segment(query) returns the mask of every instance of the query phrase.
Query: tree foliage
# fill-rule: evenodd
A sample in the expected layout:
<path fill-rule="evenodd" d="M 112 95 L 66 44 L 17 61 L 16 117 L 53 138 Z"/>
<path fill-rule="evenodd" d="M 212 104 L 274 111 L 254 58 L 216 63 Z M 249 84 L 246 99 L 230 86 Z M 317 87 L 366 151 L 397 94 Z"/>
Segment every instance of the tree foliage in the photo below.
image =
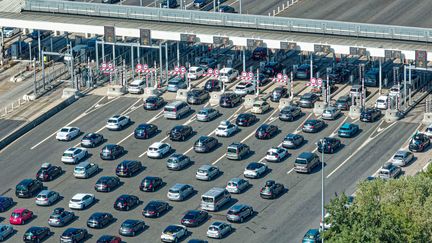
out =
<path fill-rule="evenodd" d="M 345 243 L 348 242 L 374 242 L 378 243 L 387 242 L 432 242 L 432 166 L 430 166 L 427 171 L 420 173 L 415 176 L 403 177 L 399 179 L 385 181 L 380 179 L 360 183 L 356 192 L 356 196 L 354 202 L 351 206 L 347 207 L 348 198 L 344 195 L 338 197 L 332 200 L 326 207 L 328 213 L 330 213 L 328 220 L 331 224 L 330 229 L 324 232 L 323 237 L 329 242 Z"/>

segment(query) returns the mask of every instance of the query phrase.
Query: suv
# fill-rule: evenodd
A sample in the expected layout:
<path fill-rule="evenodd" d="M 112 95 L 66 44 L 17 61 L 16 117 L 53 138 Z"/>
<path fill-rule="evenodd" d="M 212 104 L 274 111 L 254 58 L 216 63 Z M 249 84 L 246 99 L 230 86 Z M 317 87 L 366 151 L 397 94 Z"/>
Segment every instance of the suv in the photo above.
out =
<path fill-rule="evenodd" d="M 36 175 L 36 179 L 43 181 L 50 181 L 59 176 L 64 172 L 60 166 L 56 166 L 49 163 L 43 163 L 41 167 L 38 171 Z"/>
<path fill-rule="evenodd" d="M 379 119 L 381 115 L 381 110 L 380 110 L 377 108 L 364 108 L 366 109 L 362 109 L 360 116 L 360 120 L 366 122 L 373 122 Z"/>
<path fill-rule="evenodd" d="M 201 89 L 193 89 L 187 92 L 187 102 L 190 104 L 201 104 L 203 103 L 210 98 L 208 91 Z"/>
<path fill-rule="evenodd" d="M 238 71 L 232 68 L 222 68 L 219 73 L 219 80 L 223 82 L 227 83 L 231 82 L 238 77 Z"/>
<path fill-rule="evenodd" d="M 184 141 L 188 138 L 193 134 L 193 130 L 191 126 L 185 125 L 178 125 L 171 129 L 171 131 L 166 135 L 168 135 L 171 141 Z"/>
<path fill-rule="evenodd" d="M 207 80 L 204 86 L 204 89 L 209 92 L 218 91 L 222 90 L 222 81 L 221 81 L 217 79 L 211 79 Z"/>
<path fill-rule="evenodd" d="M 430 144 L 430 140 L 428 136 L 423 133 L 416 133 L 412 138 L 409 144 L 409 150 L 413 152 L 423 152 Z"/>
<path fill-rule="evenodd" d="M 216 138 L 207 136 L 201 136 L 194 144 L 194 151 L 200 153 L 210 152 L 212 150 L 217 147 L 218 143 L 218 141 Z"/>
<path fill-rule="evenodd" d="M 191 162 L 190 158 L 188 156 L 181 154 L 172 154 L 168 159 L 166 165 L 169 170 L 180 170 L 188 166 Z"/>
<path fill-rule="evenodd" d="M 319 97 L 314 93 L 306 93 L 300 97 L 299 106 L 303 108 L 312 108 L 314 107 L 314 103 L 319 100 Z"/>
<path fill-rule="evenodd" d="M 156 189 L 157 188 L 161 187 L 164 183 L 162 179 L 163 178 L 152 176 L 147 176 L 141 181 L 140 186 L 140 190 L 143 191 L 147 192 L 149 191 L 154 192 Z"/>
<path fill-rule="evenodd" d="M 128 92 L 132 94 L 140 94 L 144 93 L 144 89 L 146 85 L 146 81 L 144 80 L 139 80 L 139 79 L 131 82 L 128 87 Z"/>
<path fill-rule="evenodd" d="M 116 168 L 116 175 L 119 176 L 126 177 L 130 177 L 141 170 L 143 167 L 141 162 L 140 161 L 130 160 L 123 160 Z"/>
<path fill-rule="evenodd" d="M 180 119 L 191 111 L 191 108 L 186 102 L 182 101 L 175 101 L 171 103 L 164 106 L 164 117 L 168 119 Z"/>
<path fill-rule="evenodd" d="M 336 102 L 336 107 L 340 109 L 341 110 L 349 110 L 349 109 L 352 104 L 352 102 L 351 97 L 347 96 L 342 96 L 338 98 Z"/>
<path fill-rule="evenodd" d="M 275 102 L 279 102 L 281 98 L 284 98 L 288 96 L 288 89 L 284 87 L 280 86 L 278 87 L 276 87 L 272 92 L 270 98 L 271 101 Z"/>
<path fill-rule="evenodd" d="M 123 147 L 119 145 L 113 144 L 106 144 L 102 149 L 100 154 L 100 158 L 104 160 L 111 160 L 119 158 L 119 157 L 125 153 L 125 151 Z"/>
<path fill-rule="evenodd" d="M 397 178 L 402 172 L 401 168 L 395 165 L 390 162 L 386 162 L 379 170 L 378 175 L 379 178 L 384 179 L 390 179 Z"/>
<path fill-rule="evenodd" d="M 293 121 L 297 118 L 302 116 L 302 112 L 300 107 L 294 106 L 288 105 L 290 106 L 286 106 L 281 109 L 279 115 L 279 119 L 282 121 Z"/>
<path fill-rule="evenodd" d="M 93 175 L 99 171 L 99 167 L 98 165 L 94 163 L 90 163 L 89 161 L 85 161 L 80 163 L 74 168 L 73 174 L 75 178 L 88 178 Z"/>
<path fill-rule="evenodd" d="M 303 135 L 290 133 L 284 139 L 283 144 L 282 142 L 282 147 L 290 149 L 295 149 L 301 146 L 305 141 L 304 137 L 302 136 Z"/>
<path fill-rule="evenodd" d="M 232 108 L 236 106 L 237 104 L 241 102 L 242 98 L 241 96 L 234 93 L 228 92 L 225 93 L 220 96 L 219 106 L 226 108 Z"/>
<path fill-rule="evenodd" d="M 310 173 L 312 169 L 320 163 L 319 157 L 315 153 L 309 152 L 302 152 L 296 159 L 294 163 L 294 171 L 304 173 Z"/>
<path fill-rule="evenodd" d="M 250 152 L 250 147 L 247 145 L 243 143 L 231 143 L 227 148 L 226 157 L 229 159 L 236 160 L 240 160 L 246 157 Z"/>
<path fill-rule="evenodd" d="M 356 97 L 360 97 L 362 93 L 363 92 L 362 87 L 361 85 L 352 85 L 352 87 L 350 91 L 350 95 Z M 365 92 L 365 96 L 367 92 L 366 86 L 364 89 L 366 90 L 364 90 Z"/>
<path fill-rule="evenodd" d="M 36 179 L 25 179 L 21 181 L 16 187 L 15 195 L 19 198 L 29 198 L 34 196 L 38 194 L 37 193 L 43 189 L 43 183 L 40 181 Z"/>

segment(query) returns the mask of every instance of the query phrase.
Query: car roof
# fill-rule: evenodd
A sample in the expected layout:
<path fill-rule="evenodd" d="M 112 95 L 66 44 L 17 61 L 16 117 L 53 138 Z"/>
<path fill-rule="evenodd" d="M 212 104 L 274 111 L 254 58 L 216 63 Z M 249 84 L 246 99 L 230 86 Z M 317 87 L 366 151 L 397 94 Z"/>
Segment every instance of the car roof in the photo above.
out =
<path fill-rule="evenodd" d="M 138 84 L 144 81 L 140 79 L 137 79 L 133 81 L 132 80 L 131 84 Z"/>
<path fill-rule="evenodd" d="M 53 191 L 51 190 L 43 190 L 41 191 L 40 191 L 38 195 L 46 195 L 51 192 Z"/>
<path fill-rule="evenodd" d="M 404 155 L 409 154 L 409 151 L 405 150 L 399 150 L 394 154 L 397 155 Z"/>
<path fill-rule="evenodd" d="M 241 178 L 233 178 L 228 181 L 230 182 L 238 182 L 244 180 Z"/>
<path fill-rule="evenodd" d="M 154 142 L 150 147 L 154 148 L 158 148 L 162 146 L 162 144 L 165 144 L 162 142 Z"/>
<path fill-rule="evenodd" d="M 218 221 L 216 221 L 212 223 L 211 226 L 215 226 L 218 227 L 226 223 Z"/>
<path fill-rule="evenodd" d="M 195 71 L 200 68 L 202 68 L 197 66 L 192 66 L 192 68 L 191 66 L 189 70 L 191 71 Z"/>
<path fill-rule="evenodd" d="M 262 104 L 266 101 L 258 100 L 253 103 L 255 104 Z"/>
<path fill-rule="evenodd" d="M 346 128 L 350 128 L 350 126 L 354 124 L 347 122 L 346 122 L 342 124 L 341 128 L 348 129 Z"/>
<path fill-rule="evenodd" d="M 77 164 L 75 168 L 84 167 L 85 167 L 89 164 L 91 163 L 88 161 L 82 161 L 84 162 L 80 162 L 78 165 Z"/>
<path fill-rule="evenodd" d="M 85 193 L 79 193 L 75 194 L 72 198 L 73 199 L 80 199 L 85 198 L 83 197 L 90 195 L 88 196 L 93 196 L 93 194 Z"/>
<path fill-rule="evenodd" d="M 314 156 L 314 153 L 307 151 L 305 151 L 301 153 L 298 157 L 299 158 L 310 158 Z"/>
<path fill-rule="evenodd" d="M 315 95 L 312 93 L 305 93 L 302 97 L 306 98 L 310 98 L 311 97 Z"/>
<path fill-rule="evenodd" d="M 203 165 L 198 169 L 203 170 L 207 170 L 215 166 L 209 165 Z"/>
<path fill-rule="evenodd" d="M 306 234 L 313 235 L 315 235 L 320 232 L 319 231 L 318 229 L 309 229 Z"/>
<path fill-rule="evenodd" d="M 34 179 L 26 178 L 28 179 L 24 179 L 18 184 L 22 184 L 26 185 L 34 181 Z"/>
<path fill-rule="evenodd" d="M 13 212 L 16 213 L 21 213 L 25 210 L 27 210 L 27 208 L 16 208 L 18 209 L 14 209 Z"/>
<path fill-rule="evenodd" d="M 170 188 L 173 189 L 180 189 L 186 186 L 190 186 L 187 184 L 176 183 L 175 185 Z"/>
<path fill-rule="evenodd" d="M 223 68 L 219 71 L 222 72 L 227 72 L 231 70 L 235 70 L 232 68 Z"/>

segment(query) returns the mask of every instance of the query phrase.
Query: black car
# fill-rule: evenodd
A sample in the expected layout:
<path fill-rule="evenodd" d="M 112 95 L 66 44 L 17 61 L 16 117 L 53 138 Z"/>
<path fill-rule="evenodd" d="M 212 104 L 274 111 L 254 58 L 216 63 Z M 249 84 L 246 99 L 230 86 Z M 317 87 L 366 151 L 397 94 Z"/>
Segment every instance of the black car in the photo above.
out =
<path fill-rule="evenodd" d="M 318 119 L 309 119 L 307 120 L 306 120 L 302 127 L 302 131 L 308 133 L 314 133 L 318 132 L 325 127 L 325 123 L 322 120 Z"/>
<path fill-rule="evenodd" d="M 243 126 L 245 127 L 250 126 L 259 120 L 258 119 L 256 116 L 256 115 L 248 113 L 242 113 L 238 115 L 236 119 L 236 124 L 239 126 Z"/>
<path fill-rule="evenodd" d="M 73 212 L 67 211 L 63 208 L 59 207 L 60 208 L 55 208 L 49 217 L 48 222 L 49 225 L 55 227 L 62 227 L 73 221 L 75 218 L 75 213 Z"/>
<path fill-rule="evenodd" d="M 143 106 L 145 110 L 156 110 L 162 107 L 165 103 L 164 99 L 162 97 L 158 96 L 151 96 L 146 99 L 145 100 Z"/>
<path fill-rule="evenodd" d="M 192 135 L 193 135 L 193 130 L 191 126 L 185 125 L 178 125 L 174 127 L 166 134 L 170 137 L 171 142 L 172 141 L 184 141 Z"/>
<path fill-rule="evenodd" d="M 430 139 L 426 134 L 420 133 L 416 133 L 412 138 L 409 144 L 409 150 L 413 152 L 421 152 L 425 150 L 430 144 Z"/>
<path fill-rule="evenodd" d="M 276 87 L 272 92 L 270 98 L 271 101 L 276 102 L 280 102 L 278 101 L 282 98 L 286 98 L 288 95 L 288 89 L 285 87 L 284 87 L 278 86 L 280 87 Z"/>
<path fill-rule="evenodd" d="M 226 5 L 222 5 L 224 6 L 220 6 L 218 9 L 218 12 L 229 13 L 236 13 L 234 8 L 230 6 Z"/>
<path fill-rule="evenodd" d="M 282 108 L 279 114 L 279 119 L 282 121 L 293 121 L 297 118 L 302 116 L 302 112 L 300 107 L 296 106 L 289 105 Z"/>
<path fill-rule="evenodd" d="M 120 181 L 118 177 L 112 176 L 103 176 L 97 180 L 94 187 L 96 191 L 101 192 L 109 192 L 120 185 Z"/>
<path fill-rule="evenodd" d="M 366 122 L 373 122 L 379 119 L 381 115 L 381 110 L 377 108 L 364 108 L 366 109 L 362 109 L 360 116 L 360 120 Z"/>
<path fill-rule="evenodd" d="M 193 89 L 187 92 L 187 102 L 190 104 L 201 104 L 203 103 L 210 98 L 209 93 L 208 91 L 201 89 Z"/>
<path fill-rule="evenodd" d="M 188 227 L 193 227 L 198 226 L 205 222 L 209 217 L 208 212 L 207 212 L 203 210 L 188 210 L 181 220 L 181 224 Z"/>
<path fill-rule="evenodd" d="M 147 139 L 157 134 L 158 132 L 158 128 L 156 125 L 152 124 L 140 124 L 134 131 L 134 137 L 138 139 Z"/>
<path fill-rule="evenodd" d="M 91 148 L 95 147 L 104 142 L 104 138 L 102 134 L 98 133 L 87 133 L 81 140 L 81 146 L 87 148 Z"/>
<path fill-rule="evenodd" d="M 206 82 L 204 86 L 204 89 L 209 92 L 218 91 L 222 90 L 222 85 L 223 87 L 222 81 L 221 81 L 217 79 L 210 79 L 207 81 Z"/>
<path fill-rule="evenodd" d="M 96 212 L 91 215 L 87 221 L 87 226 L 90 228 L 102 228 L 110 224 L 113 220 L 114 219 L 112 214 L 104 212 Z"/>
<path fill-rule="evenodd" d="M 52 233 L 48 227 L 31 226 L 28 230 L 27 230 L 23 236 L 24 243 L 25 242 L 40 242 L 51 235 Z"/>
<path fill-rule="evenodd" d="M 341 110 L 349 110 L 349 109 L 352 104 L 352 98 L 349 96 L 342 96 L 338 98 L 336 102 L 336 107 Z"/>
<path fill-rule="evenodd" d="M 102 149 L 100 154 L 100 158 L 104 160 L 111 160 L 119 158 L 119 157 L 125 153 L 124 147 L 114 144 L 106 144 Z"/>
<path fill-rule="evenodd" d="M 275 136 L 278 132 L 278 127 L 274 125 L 264 124 L 263 124 L 256 130 L 255 135 L 255 137 L 258 139 L 269 139 Z"/>
<path fill-rule="evenodd" d="M 88 232 L 86 229 L 82 228 L 69 228 L 65 230 L 61 236 L 60 239 L 61 242 L 80 242 L 85 240 L 88 236 Z"/>
<path fill-rule="evenodd" d="M 322 139 L 320 139 L 317 143 L 317 148 L 318 152 L 330 153 L 331 154 L 341 147 L 341 140 L 340 140 L 337 138 L 330 137 L 326 137 Z"/>
<path fill-rule="evenodd" d="M 107 235 L 102 235 L 97 241 L 96 243 L 120 243 L 122 242 L 121 238 L 117 236 Z"/>
<path fill-rule="evenodd" d="M 50 181 L 59 176 L 64 172 L 60 166 L 56 166 L 49 163 L 44 163 L 38 171 L 35 178 L 41 181 Z"/>
<path fill-rule="evenodd" d="M 123 222 L 119 230 L 119 234 L 125 236 L 134 236 L 138 233 L 144 230 L 145 226 L 145 225 L 144 221 L 140 220 L 134 220 L 128 219 Z"/>
<path fill-rule="evenodd" d="M 241 102 L 242 98 L 242 96 L 234 93 L 228 92 L 230 93 L 225 93 L 220 96 L 220 99 L 219 104 L 221 107 L 228 108 L 232 108 L 234 107 Z"/>
<path fill-rule="evenodd" d="M 163 181 L 162 178 L 158 177 L 151 176 L 147 176 L 141 181 L 140 186 L 140 190 L 143 191 L 149 192 L 149 191 L 153 192 L 157 189 L 161 187 L 163 185 Z"/>
<path fill-rule="evenodd" d="M 36 179 L 25 179 L 21 181 L 16 187 L 15 195 L 20 198 L 29 198 L 34 196 L 38 194 L 43 188 L 43 183 L 40 181 Z"/>
<path fill-rule="evenodd" d="M 212 151 L 218 145 L 218 141 L 216 138 L 208 136 L 201 136 L 194 144 L 194 151 L 200 153 L 204 153 Z"/>
<path fill-rule="evenodd" d="M 285 189 L 282 183 L 277 183 L 273 180 L 269 180 L 265 183 L 264 187 L 261 188 L 260 193 L 260 197 L 266 199 L 273 199 L 280 195 L 284 192 Z"/>
<path fill-rule="evenodd" d="M 252 53 L 252 59 L 255 60 L 262 60 L 266 58 L 267 56 L 267 51 L 268 51 L 266 47 L 257 47 Z"/>
<path fill-rule="evenodd" d="M 138 197 L 134 195 L 123 194 L 117 198 L 114 204 L 114 208 L 117 210 L 124 211 L 128 211 L 133 208 L 140 204 L 140 201 Z"/>
<path fill-rule="evenodd" d="M 141 162 L 140 161 L 132 160 L 125 160 L 123 161 L 117 165 L 116 170 L 116 175 L 122 177 L 130 177 L 137 173 L 141 171 L 143 167 Z"/>
<path fill-rule="evenodd" d="M 148 217 L 156 217 L 156 218 L 160 216 L 160 214 L 169 210 L 169 204 L 166 202 L 158 200 L 152 200 L 154 201 L 150 201 L 144 208 L 142 212 L 143 216 Z"/>
<path fill-rule="evenodd" d="M 282 142 L 282 147 L 289 149 L 295 149 L 299 147 L 303 144 L 305 140 L 303 136 L 302 135 L 290 133 L 284 139 L 283 144 Z"/>
<path fill-rule="evenodd" d="M 284 66 L 278 62 L 267 62 L 264 67 L 262 72 L 268 77 L 272 77 L 276 75 L 281 72 L 284 68 Z"/>
<path fill-rule="evenodd" d="M 15 205 L 15 203 L 12 198 L 8 197 L 0 196 L 0 212 L 4 212 L 11 208 L 11 207 Z"/>

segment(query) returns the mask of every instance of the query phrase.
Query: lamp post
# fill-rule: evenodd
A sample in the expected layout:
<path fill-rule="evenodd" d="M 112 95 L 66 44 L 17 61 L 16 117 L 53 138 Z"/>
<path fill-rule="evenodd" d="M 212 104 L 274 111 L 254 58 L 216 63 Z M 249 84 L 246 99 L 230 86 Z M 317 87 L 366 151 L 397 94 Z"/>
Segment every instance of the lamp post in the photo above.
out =
<path fill-rule="evenodd" d="M 321 231 L 323 231 L 325 222 L 324 221 L 324 188 L 324 140 L 323 138 L 321 145 L 322 145 L 322 149 L 321 154 L 322 155 L 321 162 L 321 220 L 322 224 Z M 324 238 L 323 239 L 322 237 L 321 242 L 324 243 Z"/>

